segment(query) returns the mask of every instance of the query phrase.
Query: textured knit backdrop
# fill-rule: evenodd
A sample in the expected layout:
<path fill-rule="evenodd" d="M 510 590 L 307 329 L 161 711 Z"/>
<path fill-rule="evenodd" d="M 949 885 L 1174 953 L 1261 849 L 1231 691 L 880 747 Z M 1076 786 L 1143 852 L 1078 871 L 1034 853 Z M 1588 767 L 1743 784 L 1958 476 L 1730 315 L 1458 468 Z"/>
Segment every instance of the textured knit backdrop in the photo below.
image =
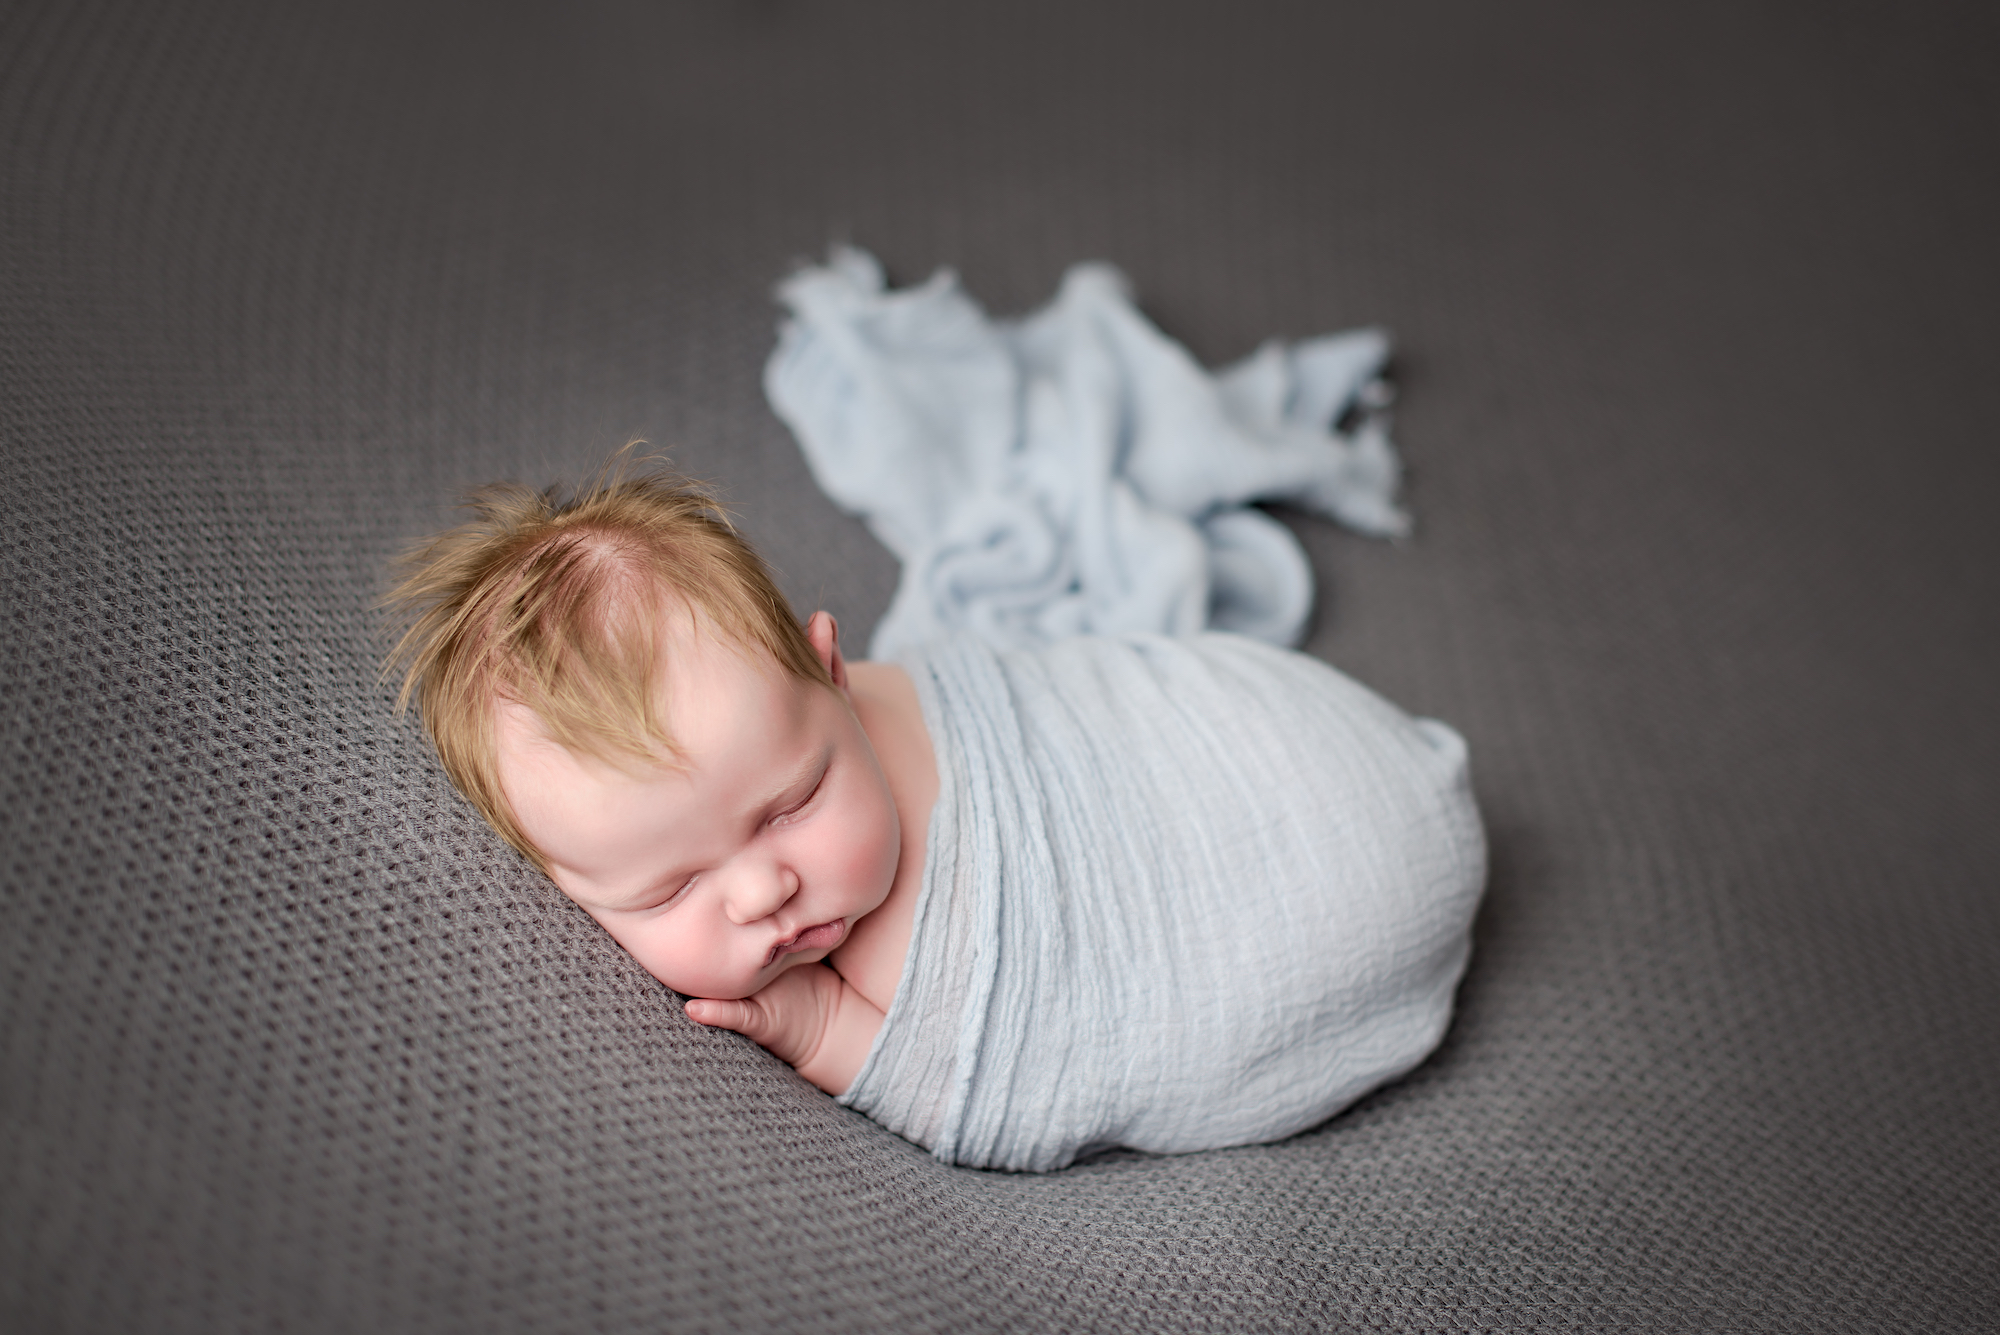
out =
<path fill-rule="evenodd" d="M 958 1330 L 1980 1330 L 2000 1322 L 2000 465 L 2000 31 L 1993 6 L 1454 4 L 690 0 L 676 4 L 71 4 L 0 4 L 0 1198 L 0 1328 L 10 1332 Z M 1395 332 L 1416 539 L 1380 546 L 1293 515 L 1323 586 L 1312 651 L 1469 737 L 1496 864 L 1456 1027 L 1435 1059 L 1334 1122 L 1287 1143 L 1168 1159 L 1118 1154 L 1045 1178 L 951 1170 L 839 1107 L 737 1036 L 706 1031 L 477 822 L 374 676 L 384 561 L 478 481 L 574 474 L 641 434 L 721 486 L 803 610 L 825 604 L 862 640 L 894 587 L 892 559 L 822 498 L 758 390 L 781 275 L 837 238 L 870 246 L 904 282 L 949 262 L 999 311 L 1039 302 L 1073 259 L 1117 261 L 1160 325 L 1214 363 L 1276 336 L 1380 322 Z"/>

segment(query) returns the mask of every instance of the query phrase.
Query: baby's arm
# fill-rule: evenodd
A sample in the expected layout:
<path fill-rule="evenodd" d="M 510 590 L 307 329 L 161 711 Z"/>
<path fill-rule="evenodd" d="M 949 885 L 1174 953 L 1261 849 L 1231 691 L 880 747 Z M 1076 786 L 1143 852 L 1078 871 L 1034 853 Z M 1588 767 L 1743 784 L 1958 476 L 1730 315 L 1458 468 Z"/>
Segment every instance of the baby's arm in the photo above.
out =
<path fill-rule="evenodd" d="M 822 963 L 791 968 L 754 995 L 741 1000 L 690 999 L 685 1006 L 688 1015 L 699 1023 L 740 1032 L 792 1065 L 807 1079 L 829 1094 L 843 1094 L 859 1072 L 885 1016 L 833 969 Z"/>

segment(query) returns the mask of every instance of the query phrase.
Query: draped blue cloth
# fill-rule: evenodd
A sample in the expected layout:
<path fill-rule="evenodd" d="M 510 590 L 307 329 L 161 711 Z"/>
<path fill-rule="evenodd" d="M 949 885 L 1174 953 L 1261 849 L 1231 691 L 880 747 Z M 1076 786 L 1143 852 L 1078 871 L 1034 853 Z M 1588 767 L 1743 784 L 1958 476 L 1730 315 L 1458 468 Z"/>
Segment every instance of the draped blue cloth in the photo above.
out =
<path fill-rule="evenodd" d="M 944 270 L 919 287 L 891 292 L 875 259 L 857 249 L 836 249 L 827 265 L 800 270 L 779 288 L 790 314 L 764 375 L 768 398 L 796 435 L 820 487 L 841 506 L 859 515 L 903 563 L 900 587 L 871 644 L 871 656 L 886 659 L 948 631 L 968 630 L 998 647 L 1025 646 L 1085 633 L 1234 631 L 1284 646 L 1299 641 L 1313 602 L 1312 570 L 1291 531 L 1249 503 L 1283 499 L 1370 534 L 1399 535 L 1409 523 L 1394 501 L 1400 468 L 1385 425 L 1387 336 L 1372 328 L 1264 348 L 1213 375 L 1136 311 L 1121 274 L 1102 263 L 1072 267 L 1052 304 L 1019 322 L 991 320 Z"/>
<path fill-rule="evenodd" d="M 1484 878 L 1485 846 L 1458 734 L 1407 714 L 1318 660 L 1234 635 L 1075 637 L 1043 648 L 1000 652 L 965 634 L 905 655 L 936 754 L 939 779 L 912 939 L 896 994 L 867 1060 L 842 1099 L 950 1163 L 1048 1171 L 1102 1145 L 1177 1152 L 1277 1139 L 1314 1125 L 1422 1060 L 1446 1030 Z"/>

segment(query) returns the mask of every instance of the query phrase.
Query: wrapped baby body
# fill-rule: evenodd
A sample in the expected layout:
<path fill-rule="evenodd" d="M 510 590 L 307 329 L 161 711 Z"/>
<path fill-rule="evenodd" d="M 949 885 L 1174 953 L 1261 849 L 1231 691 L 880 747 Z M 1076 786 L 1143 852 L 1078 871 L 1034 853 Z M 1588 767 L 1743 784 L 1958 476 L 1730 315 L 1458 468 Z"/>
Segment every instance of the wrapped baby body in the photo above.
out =
<path fill-rule="evenodd" d="M 935 749 L 939 782 L 910 949 L 894 1001 L 866 1062 L 842 1100 L 953 1164 L 1050 1171 L 1100 1146 L 1179 1152 L 1278 1139 L 1309 1127 L 1418 1063 L 1442 1037 L 1470 947 L 1470 925 L 1485 876 L 1484 844 L 1459 736 L 1435 721 L 1415 720 L 1322 662 L 1235 635 L 1079 637 L 1030 651 L 996 651 L 967 636 L 935 643 L 905 657 Z"/>

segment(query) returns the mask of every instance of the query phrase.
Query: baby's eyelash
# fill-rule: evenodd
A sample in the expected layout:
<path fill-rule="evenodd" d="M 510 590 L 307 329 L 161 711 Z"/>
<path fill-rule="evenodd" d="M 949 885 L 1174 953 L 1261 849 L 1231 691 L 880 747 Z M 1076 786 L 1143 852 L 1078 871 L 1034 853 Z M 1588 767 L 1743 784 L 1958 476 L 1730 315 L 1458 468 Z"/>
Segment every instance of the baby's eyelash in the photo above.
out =
<path fill-rule="evenodd" d="M 696 873 L 689 876 L 682 881 L 654 906 L 655 909 L 664 909 L 670 907 L 682 897 L 699 880 L 701 873 Z"/>
<path fill-rule="evenodd" d="M 823 787 L 831 767 L 822 770 L 810 791 L 796 804 L 772 817 L 770 823 L 778 823 L 795 816 L 809 806 Z"/>

